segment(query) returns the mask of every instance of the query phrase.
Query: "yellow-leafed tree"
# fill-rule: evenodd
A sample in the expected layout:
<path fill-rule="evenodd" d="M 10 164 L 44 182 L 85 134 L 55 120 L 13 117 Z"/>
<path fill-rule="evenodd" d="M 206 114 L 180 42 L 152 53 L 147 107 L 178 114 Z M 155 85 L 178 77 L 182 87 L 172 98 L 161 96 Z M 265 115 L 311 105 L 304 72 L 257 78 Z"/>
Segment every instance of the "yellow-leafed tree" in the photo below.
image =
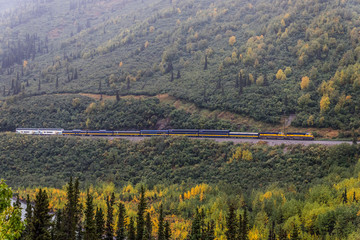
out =
<path fill-rule="evenodd" d="M 229 45 L 232 46 L 236 43 L 236 37 L 235 36 L 231 36 L 229 39 Z"/>
<path fill-rule="evenodd" d="M 329 108 L 330 103 L 330 99 L 329 99 L 328 95 L 324 95 L 321 99 L 320 104 L 320 111 L 322 112 L 326 112 Z"/>
<path fill-rule="evenodd" d="M 308 88 L 310 83 L 310 81 L 309 77 L 305 76 L 303 77 L 302 78 L 301 83 L 300 85 L 302 90 L 304 90 Z"/>

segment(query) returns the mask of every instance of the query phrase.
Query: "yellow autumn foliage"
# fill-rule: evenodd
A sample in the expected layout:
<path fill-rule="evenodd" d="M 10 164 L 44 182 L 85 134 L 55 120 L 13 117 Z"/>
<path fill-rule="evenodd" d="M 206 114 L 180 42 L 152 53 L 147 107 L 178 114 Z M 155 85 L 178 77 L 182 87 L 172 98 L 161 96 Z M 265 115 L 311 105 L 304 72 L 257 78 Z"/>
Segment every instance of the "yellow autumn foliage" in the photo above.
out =
<path fill-rule="evenodd" d="M 302 76 L 301 85 L 300 83 L 301 89 L 302 90 L 307 89 L 309 87 L 310 81 L 309 77 L 305 76 L 303 78 Z"/>
<path fill-rule="evenodd" d="M 236 37 L 235 36 L 231 36 L 229 39 L 229 45 L 232 46 L 236 43 Z"/>

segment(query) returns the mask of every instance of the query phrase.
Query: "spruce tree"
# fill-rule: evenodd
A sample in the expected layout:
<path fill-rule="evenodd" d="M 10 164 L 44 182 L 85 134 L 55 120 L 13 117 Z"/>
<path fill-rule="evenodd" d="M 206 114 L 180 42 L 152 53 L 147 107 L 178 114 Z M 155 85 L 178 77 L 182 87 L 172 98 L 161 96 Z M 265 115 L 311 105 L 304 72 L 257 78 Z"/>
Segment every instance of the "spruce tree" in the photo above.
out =
<path fill-rule="evenodd" d="M 242 226 L 243 230 L 242 228 L 242 239 L 244 240 L 248 240 L 248 231 L 249 233 L 248 222 L 247 209 L 245 206 L 244 208 L 243 221 Z"/>
<path fill-rule="evenodd" d="M 146 216 L 145 227 L 145 235 L 144 239 L 147 240 L 151 240 L 152 238 L 152 225 L 150 213 L 148 212 Z"/>
<path fill-rule="evenodd" d="M 59 79 L 57 75 L 56 79 L 55 88 L 58 89 L 59 85 Z"/>
<path fill-rule="evenodd" d="M 163 206 L 161 203 L 160 207 L 158 223 L 158 240 L 163 240 L 165 239 L 164 230 L 164 221 L 163 210 Z"/>
<path fill-rule="evenodd" d="M 174 78 L 174 74 L 172 70 L 171 73 L 171 77 L 170 82 L 173 82 Z"/>
<path fill-rule="evenodd" d="M 164 234 L 165 240 L 170 240 L 171 238 L 171 232 L 170 225 L 168 221 L 165 221 L 165 232 Z"/>
<path fill-rule="evenodd" d="M 84 239 L 89 240 L 95 240 L 97 239 L 96 232 L 95 220 L 94 211 L 93 198 L 90 194 L 88 189 L 87 194 L 87 196 L 85 214 L 85 224 L 84 228 L 85 230 L 84 235 Z"/>
<path fill-rule="evenodd" d="M 116 240 L 125 240 L 126 238 L 126 213 L 125 206 L 123 203 L 119 203 L 119 210 L 118 219 L 116 235 Z"/>
<path fill-rule="evenodd" d="M 36 196 L 32 219 L 30 225 L 30 239 L 35 240 L 49 240 L 50 238 L 50 232 L 49 232 L 51 224 L 51 216 L 49 213 L 49 202 L 48 197 L 46 191 L 42 191 L 42 189 L 40 189 Z"/>
<path fill-rule="evenodd" d="M 177 77 L 175 78 L 180 79 L 181 78 L 181 74 L 179 69 L 177 72 Z"/>
<path fill-rule="evenodd" d="M 226 236 L 228 240 L 236 240 L 237 238 L 237 218 L 235 212 L 235 207 L 231 204 L 229 204 L 229 210 L 228 215 L 226 219 L 226 222 L 227 230 L 225 233 Z"/>
<path fill-rule="evenodd" d="M 116 93 L 116 101 L 119 102 L 120 101 L 119 90 L 117 90 Z"/>
<path fill-rule="evenodd" d="M 113 192 L 111 195 L 111 196 L 112 197 L 108 196 L 106 204 L 107 204 L 107 216 L 105 232 L 105 239 L 108 240 L 113 240 L 114 234 L 113 224 L 114 225 L 113 209 L 114 211 L 113 206 L 115 202 L 115 196 Z"/>
<path fill-rule="evenodd" d="M 142 186 L 141 185 L 140 192 L 140 198 L 138 206 L 137 219 L 137 226 L 136 239 L 139 240 L 143 240 L 145 225 L 144 214 L 147 207 L 146 205 L 145 194 L 145 188 Z"/>
<path fill-rule="evenodd" d="M 194 219 L 192 223 L 190 237 L 191 240 L 200 240 L 202 238 L 201 221 L 201 215 L 198 209 L 197 209 L 195 214 Z"/>
<path fill-rule="evenodd" d="M 268 240 L 276 240 L 275 229 L 275 223 L 273 220 L 272 225 L 269 230 Z"/>
<path fill-rule="evenodd" d="M 73 240 L 76 236 L 76 232 L 80 218 L 81 211 L 79 201 L 80 194 L 79 187 L 79 181 L 77 178 L 74 185 L 73 182 L 72 177 L 71 177 L 67 187 L 67 203 L 65 204 L 64 213 L 64 219 L 63 223 L 64 223 L 63 227 L 65 235 L 64 239 L 69 240 Z"/>
<path fill-rule="evenodd" d="M 130 220 L 128 232 L 128 240 L 136 240 L 135 231 L 134 220 L 132 216 L 130 219 Z"/>
<path fill-rule="evenodd" d="M 41 82 L 39 78 L 38 85 L 38 91 L 42 90 L 41 89 Z"/>
<path fill-rule="evenodd" d="M 105 231 L 105 227 L 104 229 L 105 224 L 104 215 L 102 209 L 103 208 L 97 208 L 95 217 L 96 229 L 96 233 L 97 239 L 103 239 L 103 238 Z"/>
<path fill-rule="evenodd" d="M 207 70 L 208 60 L 207 54 L 206 53 L 205 58 L 204 70 Z"/>
<path fill-rule="evenodd" d="M 32 219 L 32 206 L 30 201 L 29 194 L 27 194 L 26 204 L 25 217 L 26 225 L 24 231 L 22 235 L 24 236 L 23 239 L 29 239 L 30 232 L 30 228 Z"/>
<path fill-rule="evenodd" d="M 53 235 L 53 239 L 56 240 L 61 240 L 65 238 L 65 234 L 63 228 L 63 212 L 60 208 L 55 214 L 54 226 L 52 227 L 54 228 Z"/>

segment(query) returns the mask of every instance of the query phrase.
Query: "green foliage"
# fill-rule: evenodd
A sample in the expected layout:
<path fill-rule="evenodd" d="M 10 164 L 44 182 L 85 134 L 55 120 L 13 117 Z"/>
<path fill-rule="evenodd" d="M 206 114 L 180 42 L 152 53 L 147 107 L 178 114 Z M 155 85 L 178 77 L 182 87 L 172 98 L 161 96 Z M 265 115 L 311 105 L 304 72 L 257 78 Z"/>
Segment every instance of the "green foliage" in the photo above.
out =
<path fill-rule="evenodd" d="M 21 210 L 17 207 L 12 207 L 10 201 L 12 197 L 12 190 L 6 185 L 5 181 L 1 179 L 0 184 L 0 238 L 3 239 L 14 240 L 19 238 L 25 226 L 23 221 L 21 221 Z"/>
<path fill-rule="evenodd" d="M 229 142 L 220 144 L 210 140 L 199 140 L 184 138 L 150 138 L 140 142 L 129 142 L 125 140 L 117 139 L 110 141 L 103 139 L 55 137 L 47 137 L 27 136 L 11 134 L 1 134 L 0 143 L 2 147 L 0 175 L 5 177 L 11 186 L 32 186 L 37 185 L 61 187 L 67 180 L 73 174 L 94 184 L 98 181 L 112 181 L 117 185 L 124 184 L 130 182 L 134 183 L 145 182 L 150 186 L 160 182 L 171 183 L 191 182 L 196 183 L 215 183 L 224 182 L 240 188 L 246 189 L 278 183 L 282 185 L 293 183 L 300 188 L 305 187 L 309 183 L 324 176 L 328 171 L 336 166 L 347 168 L 353 166 L 356 162 L 354 158 L 359 152 L 358 147 L 345 144 L 331 147 L 317 145 L 308 147 L 299 145 L 289 146 L 276 146 L 272 147 L 260 144 L 254 145 L 234 145 Z M 230 163 L 229 160 L 238 147 L 248 150 L 252 155 L 252 161 L 234 161 Z M 290 174 L 283 174 L 286 170 Z M 18 172 L 22 173 L 20 177 Z"/>
<path fill-rule="evenodd" d="M 15 98 L 4 103 L 0 103 L 0 131 L 13 131 L 17 128 L 22 127 L 34 127 L 76 129 L 93 129 L 126 130 L 156 129 L 160 126 L 164 128 L 197 129 L 236 129 L 236 127 L 229 123 L 218 119 L 211 119 L 202 117 L 198 114 L 191 114 L 162 103 L 156 98 L 152 98 L 144 100 L 137 100 L 133 99 L 127 100 L 120 99 L 117 101 L 93 101 L 90 98 L 79 95 L 42 96 L 22 98 Z"/>
<path fill-rule="evenodd" d="M 270 2 L 265 0 L 249 3 L 245 0 L 215 1 L 202 0 L 195 3 L 191 0 L 164 2 L 160 0 L 144 1 L 140 4 L 132 1 L 124 1 L 114 4 L 98 0 L 77 2 L 65 0 L 61 1 L 37 1 L 26 3 L 12 3 L 8 13 L 2 13 L 0 17 L 0 30 L 4 33 L 0 45 L 0 81 L 3 99 L 13 95 L 52 93 L 67 93 L 82 92 L 114 95 L 150 95 L 165 93 L 210 109 L 227 110 L 268 123 L 278 123 L 282 114 L 296 113 L 298 117 L 292 124 L 299 126 L 329 127 L 343 129 L 360 128 L 358 108 L 360 85 L 359 76 L 360 43 L 358 31 L 359 7 L 354 1 L 324 1 L 310 0 L 306 2 L 299 0 Z M 320 111 L 321 87 L 322 81 L 334 81 L 334 93 L 331 97 L 328 112 Z M 297 105 L 302 93 L 298 90 L 301 76 L 309 76 L 311 83 L 305 94 L 310 94 L 312 102 L 309 106 Z M 247 69 L 239 84 L 237 76 L 241 69 Z M 278 68 L 284 71 L 278 78 L 286 81 L 275 79 Z M 351 101 L 344 101 L 342 96 L 351 96 Z M 13 128 L 11 120 L 4 128 Z M 175 80 L 174 71 L 179 73 Z M 308 122 L 310 115 L 314 120 Z M 28 29 L 34 29 L 30 35 Z M 229 44 L 229 38 L 235 40 Z M 290 100 L 285 104 L 286 97 Z"/>

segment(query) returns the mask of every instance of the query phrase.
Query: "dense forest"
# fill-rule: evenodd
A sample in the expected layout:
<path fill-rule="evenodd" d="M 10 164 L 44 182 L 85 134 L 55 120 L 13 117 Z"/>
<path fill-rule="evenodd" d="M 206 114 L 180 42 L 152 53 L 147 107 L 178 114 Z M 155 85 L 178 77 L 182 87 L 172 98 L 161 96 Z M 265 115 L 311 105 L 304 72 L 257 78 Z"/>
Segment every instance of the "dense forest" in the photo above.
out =
<path fill-rule="evenodd" d="M 18 199 L 26 200 L 26 225 L 21 227 L 24 231 L 21 239 L 37 239 L 34 234 L 40 232 L 49 239 L 121 239 L 266 239 L 356 239 L 359 235 L 359 220 L 360 204 L 359 179 L 360 163 L 355 161 L 357 154 L 357 146 L 352 155 L 345 155 L 338 146 L 334 149 L 328 149 L 341 163 L 330 162 L 326 156 L 315 156 L 312 149 L 300 149 L 302 154 L 309 154 L 314 158 L 326 162 L 328 169 L 321 178 L 317 178 L 305 185 L 293 182 L 264 184 L 266 180 L 257 179 L 260 185 L 247 190 L 221 180 L 216 183 L 211 181 L 212 176 L 198 184 L 192 180 L 174 184 L 160 181 L 156 184 L 152 185 L 143 181 L 135 184 L 112 181 L 91 183 L 87 181 L 79 183 L 79 178 L 57 188 L 49 187 L 18 188 L 16 195 Z M 237 159 L 238 148 L 228 161 L 254 162 L 246 153 L 242 151 L 243 159 Z M 349 168 L 342 165 L 348 160 Z M 17 209 L 18 202 L 13 206 Z M 347 149 L 346 153 L 352 152 Z M 51 185 L 56 185 L 53 181 Z"/>
<path fill-rule="evenodd" d="M 358 118 L 359 64 L 359 7 L 356 1 L 348 0 L 327 1 L 323 0 L 290 1 L 270 0 L 243 1 L 175 0 L 149 0 L 123 1 L 107 0 L 23 1 L 14 2 L 14 7 L 0 13 L 0 80 L 2 99 L 7 100 L 11 95 L 30 96 L 39 94 L 84 92 L 113 95 L 151 95 L 163 93 L 195 103 L 198 107 L 231 111 L 256 120 L 269 123 L 279 123 L 282 115 L 297 114 L 292 124 L 299 127 L 327 127 L 346 130 L 357 129 L 360 125 Z"/>
<path fill-rule="evenodd" d="M 207 139 L 191 139 L 180 137 L 155 137 L 133 142 L 122 139 L 86 138 L 55 136 L 22 136 L 11 132 L 20 127 L 113 130 L 166 129 L 228 129 L 234 131 L 290 131 L 313 132 L 316 138 L 352 138 L 355 144 L 360 127 L 360 6 L 357 0 L 59 0 L 0 0 L 0 239 L 15 240 L 96 240 L 105 239 L 150 240 L 185 239 L 194 240 L 227 239 L 231 240 L 336 239 L 358 240 L 360 235 L 360 147 L 353 143 L 334 146 L 312 145 L 289 145 L 269 146 L 266 142 L 235 144 L 231 142 L 218 143 Z M 26 202 L 26 209 L 21 209 L 21 204 Z M 22 220 L 21 210 L 27 212 Z"/>

